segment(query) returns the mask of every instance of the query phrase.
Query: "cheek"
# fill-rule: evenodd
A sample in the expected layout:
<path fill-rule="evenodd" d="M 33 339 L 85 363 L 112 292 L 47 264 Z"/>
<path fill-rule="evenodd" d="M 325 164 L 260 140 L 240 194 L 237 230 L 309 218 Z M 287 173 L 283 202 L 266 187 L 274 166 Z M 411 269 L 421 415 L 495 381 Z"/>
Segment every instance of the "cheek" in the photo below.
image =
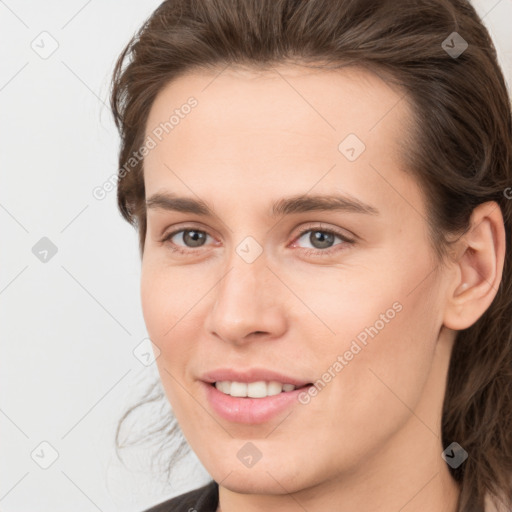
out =
<path fill-rule="evenodd" d="M 161 365 L 165 361 L 167 366 L 171 362 L 177 362 L 185 356 L 184 351 L 189 344 L 181 342 L 186 330 L 191 328 L 190 319 L 192 315 L 187 314 L 198 300 L 194 293 L 187 288 L 187 281 L 182 272 L 177 272 L 152 262 L 149 257 L 143 262 L 141 276 L 141 304 L 144 321 L 150 338 L 159 347 L 162 357 L 157 358 L 157 364 Z"/>
<path fill-rule="evenodd" d="M 413 259 L 412 253 L 402 259 L 395 254 L 388 261 L 383 257 L 379 259 L 379 265 L 373 264 L 340 271 L 338 280 L 329 280 L 320 276 L 315 280 L 308 280 L 315 285 L 300 289 L 301 297 L 329 328 L 331 333 L 314 318 L 301 326 L 311 328 L 306 338 L 310 340 L 310 357 L 321 381 L 337 381 L 332 386 L 334 393 L 323 393 L 334 411 L 341 403 L 350 407 L 352 419 L 370 417 L 379 422 L 379 408 L 383 414 L 387 407 L 398 406 L 397 413 L 407 412 L 396 395 L 412 407 L 418 400 L 428 376 L 434 354 L 440 320 L 437 287 L 430 260 L 426 257 Z"/>
<path fill-rule="evenodd" d="M 187 285 L 186 275 L 152 262 L 149 257 L 143 262 L 141 274 L 141 303 L 144 320 L 148 334 L 153 343 L 159 348 L 160 354 L 156 361 L 157 367 L 167 399 L 172 405 L 174 413 L 178 420 L 186 422 L 189 413 L 187 409 L 193 405 L 187 398 L 187 394 L 183 395 L 183 389 L 181 383 L 185 382 L 187 376 L 183 374 L 187 367 L 187 363 L 193 356 L 194 347 L 190 340 L 196 336 L 197 322 L 193 322 L 193 315 L 187 314 L 198 300 L 197 293 L 191 292 Z"/>
<path fill-rule="evenodd" d="M 175 329 L 186 323 L 188 313 L 207 290 L 207 283 L 202 286 L 196 286 L 199 282 L 197 277 L 191 278 L 190 272 L 174 268 L 165 263 L 162 258 L 152 254 L 148 251 L 143 260 L 141 272 L 141 303 L 143 315 L 148 331 L 157 338 L 170 338 Z"/>
<path fill-rule="evenodd" d="M 337 404 L 344 404 L 344 409 L 349 411 L 353 429 L 368 429 L 370 425 L 378 425 L 382 432 L 392 432 L 410 416 L 410 409 L 414 409 L 420 400 L 429 375 L 437 338 L 436 296 L 432 289 L 432 282 L 427 279 L 411 293 L 415 285 L 407 285 L 413 282 L 406 275 L 401 279 L 397 276 L 394 286 L 380 289 L 380 293 L 374 293 L 364 298 L 359 297 L 352 302 L 348 313 L 343 316 L 344 322 L 337 323 L 340 332 L 346 326 L 347 336 L 340 336 L 341 341 L 337 346 L 339 355 L 347 354 L 351 358 L 339 373 L 335 386 L 337 390 L 328 397 L 333 411 Z"/>
<path fill-rule="evenodd" d="M 158 271 L 145 259 L 143 262 L 141 276 L 141 301 L 142 311 L 146 327 L 151 338 L 155 343 L 165 332 L 165 323 L 167 303 L 165 290 L 167 289 L 165 275 Z"/>
<path fill-rule="evenodd" d="M 159 256 L 148 251 L 142 264 L 141 275 L 141 302 L 143 317 L 149 337 L 160 350 L 160 356 L 155 360 L 168 396 L 181 393 L 180 383 L 188 383 L 196 376 L 191 375 L 191 363 L 197 360 L 200 347 L 196 340 L 201 340 L 205 313 L 204 304 L 215 281 L 208 269 L 199 270 L 193 266 L 176 268 L 169 265 Z"/>

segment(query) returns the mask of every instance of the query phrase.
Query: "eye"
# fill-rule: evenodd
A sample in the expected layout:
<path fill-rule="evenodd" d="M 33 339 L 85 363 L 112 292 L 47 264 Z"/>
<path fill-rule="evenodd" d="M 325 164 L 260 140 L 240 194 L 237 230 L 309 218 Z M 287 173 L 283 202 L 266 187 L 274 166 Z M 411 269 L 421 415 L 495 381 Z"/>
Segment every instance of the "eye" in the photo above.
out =
<path fill-rule="evenodd" d="M 303 252 L 307 255 L 318 255 L 320 256 L 329 255 L 338 250 L 343 250 L 344 246 L 349 245 L 354 243 L 354 240 L 347 237 L 338 231 L 330 229 L 325 229 L 320 226 L 316 226 L 316 227 L 303 230 L 301 232 L 294 242 L 294 246 L 303 239 L 303 243 L 309 243 L 313 249 L 308 248 Z M 336 239 L 340 239 L 341 243 L 333 245 Z M 341 245 L 342 247 L 336 248 Z"/>
<path fill-rule="evenodd" d="M 317 225 L 301 231 L 292 244 L 292 247 L 296 247 L 301 240 L 304 239 L 302 243 L 307 243 L 311 244 L 312 248 L 303 248 L 302 252 L 308 256 L 322 256 L 329 255 L 336 251 L 343 250 L 346 245 L 351 245 L 356 241 L 333 229 L 327 229 Z M 173 231 L 165 235 L 160 241 L 161 244 L 165 244 L 174 252 L 185 254 L 194 253 L 194 250 L 207 245 L 207 238 L 214 239 L 207 232 L 190 227 Z M 336 238 L 342 242 L 335 244 Z"/>
<path fill-rule="evenodd" d="M 174 251 L 182 253 L 188 253 L 187 249 L 194 249 L 203 246 L 207 238 L 210 237 L 206 232 L 196 229 L 180 229 L 172 232 L 164 236 L 160 243 L 165 243 L 170 242 L 169 246 Z M 181 238 L 182 245 L 177 243 Z M 172 241 L 174 237 L 176 240 Z M 182 246 L 185 250 L 181 248 Z"/>

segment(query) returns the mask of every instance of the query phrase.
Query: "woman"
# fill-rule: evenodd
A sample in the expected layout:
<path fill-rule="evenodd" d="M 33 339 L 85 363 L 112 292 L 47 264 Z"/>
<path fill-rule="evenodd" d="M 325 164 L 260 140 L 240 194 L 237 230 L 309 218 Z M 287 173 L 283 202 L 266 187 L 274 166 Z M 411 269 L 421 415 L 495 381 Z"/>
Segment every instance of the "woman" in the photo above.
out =
<path fill-rule="evenodd" d="M 117 63 L 113 79 L 112 108 L 121 136 L 118 203 L 123 216 L 138 228 L 142 263 L 141 291 L 143 314 L 150 338 L 159 351 L 157 363 L 162 386 L 183 435 L 212 478 L 210 484 L 156 506 L 152 511 L 371 511 L 464 512 L 512 509 L 512 286 L 510 236 L 512 225 L 512 130 L 510 100 L 491 39 L 471 5 L 463 0 L 364 1 L 360 0 L 173 0 L 162 3 L 124 50 Z"/>

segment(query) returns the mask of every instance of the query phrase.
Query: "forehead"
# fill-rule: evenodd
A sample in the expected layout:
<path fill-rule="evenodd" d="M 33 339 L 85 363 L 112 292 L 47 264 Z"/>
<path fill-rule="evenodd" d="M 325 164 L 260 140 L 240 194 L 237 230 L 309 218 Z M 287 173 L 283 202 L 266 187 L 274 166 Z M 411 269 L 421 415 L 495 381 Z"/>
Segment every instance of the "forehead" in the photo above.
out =
<path fill-rule="evenodd" d="M 146 197 L 165 188 L 188 193 L 192 190 L 204 194 L 219 194 L 227 182 L 234 191 L 239 183 L 245 187 L 244 193 L 251 191 L 276 196 L 276 189 L 286 188 L 290 194 L 305 193 L 314 186 L 316 193 L 337 187 L 355 195 L 377 198 L 398 202 L 401 190 L 419 204 L 421 200 L 414 184 L 401 167 L 401 155 L 407 148 L 408 125 L 411 119 L 407 97 L 379 76 L 363 69 L 351 67 L 338 70 L 323 70 L 292 66 L 280 66 L 264 71 L 236 68 L 189 72 L 167 84 L 154 100 L 146 126 L 146 136 L 155 139 L 156 145 L 145 158 Z"/>
<path fill-rule="evenodd" d="M 189 137 L 188 126 L 199 136 L 213 128 L 235 131 L 241 129 L 245 132 L 257 132 L 261 138 L 267 132 L 278 130 L 290 131 L 317 138 L 337 139 L 348 133 L 357 133 L 361 139 L 368 139 L 376 129 L 381 137 L 383 131 L 389 134 L 389 140 L 400 136 L 399 126 L 408 118 L 407 99 L 402 91 L 397 90 L 378 75 L 361 68 L 348 67 L 337 70 L 312 69 L 293 65 L 280 65 L 264 71 L 237 67 L 229 67 L 214 71 L 193 71 L 180 76 L 166 85 L 156 98 L 152 106 L 145 131 L 150 134 L 159 124 L 169 120 L 174 110 L 180 110 L 190 98 L 195 98 L 198 104 L 191 113 L 192 122 L 183 122 L 188 114 L 172 124 L 173 138 Z"/>

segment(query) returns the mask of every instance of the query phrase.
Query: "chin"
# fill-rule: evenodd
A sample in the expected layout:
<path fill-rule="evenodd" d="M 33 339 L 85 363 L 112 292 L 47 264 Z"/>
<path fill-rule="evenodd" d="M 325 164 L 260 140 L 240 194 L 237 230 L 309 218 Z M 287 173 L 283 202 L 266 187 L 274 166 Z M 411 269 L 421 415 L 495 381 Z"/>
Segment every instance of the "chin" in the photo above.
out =
<path fill-rule="evenodd" d="M 296 492 L 308 486 L 303 473 L 301 479 L 298 479 L 298 474 L 293 471 L 289 471 L 283 472 L 283 467 L 279 465 L 275 468 L 263 465 L 262 461 L 258 462 L 259 468 L 238 469 L 234 470 L 228 467 L 220 469 L 211 473 L 213 479 L 224 487 L 233 492 L 245 494 L 279 495 L 291 492 Z"/>
<path fill-rule="evenodd" d="M 243 475 L 232 473 L 223 482 L 221 479 L 221 485 L 231 491 L 242 494 L 280 495 L 289 492 L 294 492 L 298 489 L 287 485 L 287 480 L 279 476 L 272 477 L 266 473 L 257 475 L 249 474 Z"/>

